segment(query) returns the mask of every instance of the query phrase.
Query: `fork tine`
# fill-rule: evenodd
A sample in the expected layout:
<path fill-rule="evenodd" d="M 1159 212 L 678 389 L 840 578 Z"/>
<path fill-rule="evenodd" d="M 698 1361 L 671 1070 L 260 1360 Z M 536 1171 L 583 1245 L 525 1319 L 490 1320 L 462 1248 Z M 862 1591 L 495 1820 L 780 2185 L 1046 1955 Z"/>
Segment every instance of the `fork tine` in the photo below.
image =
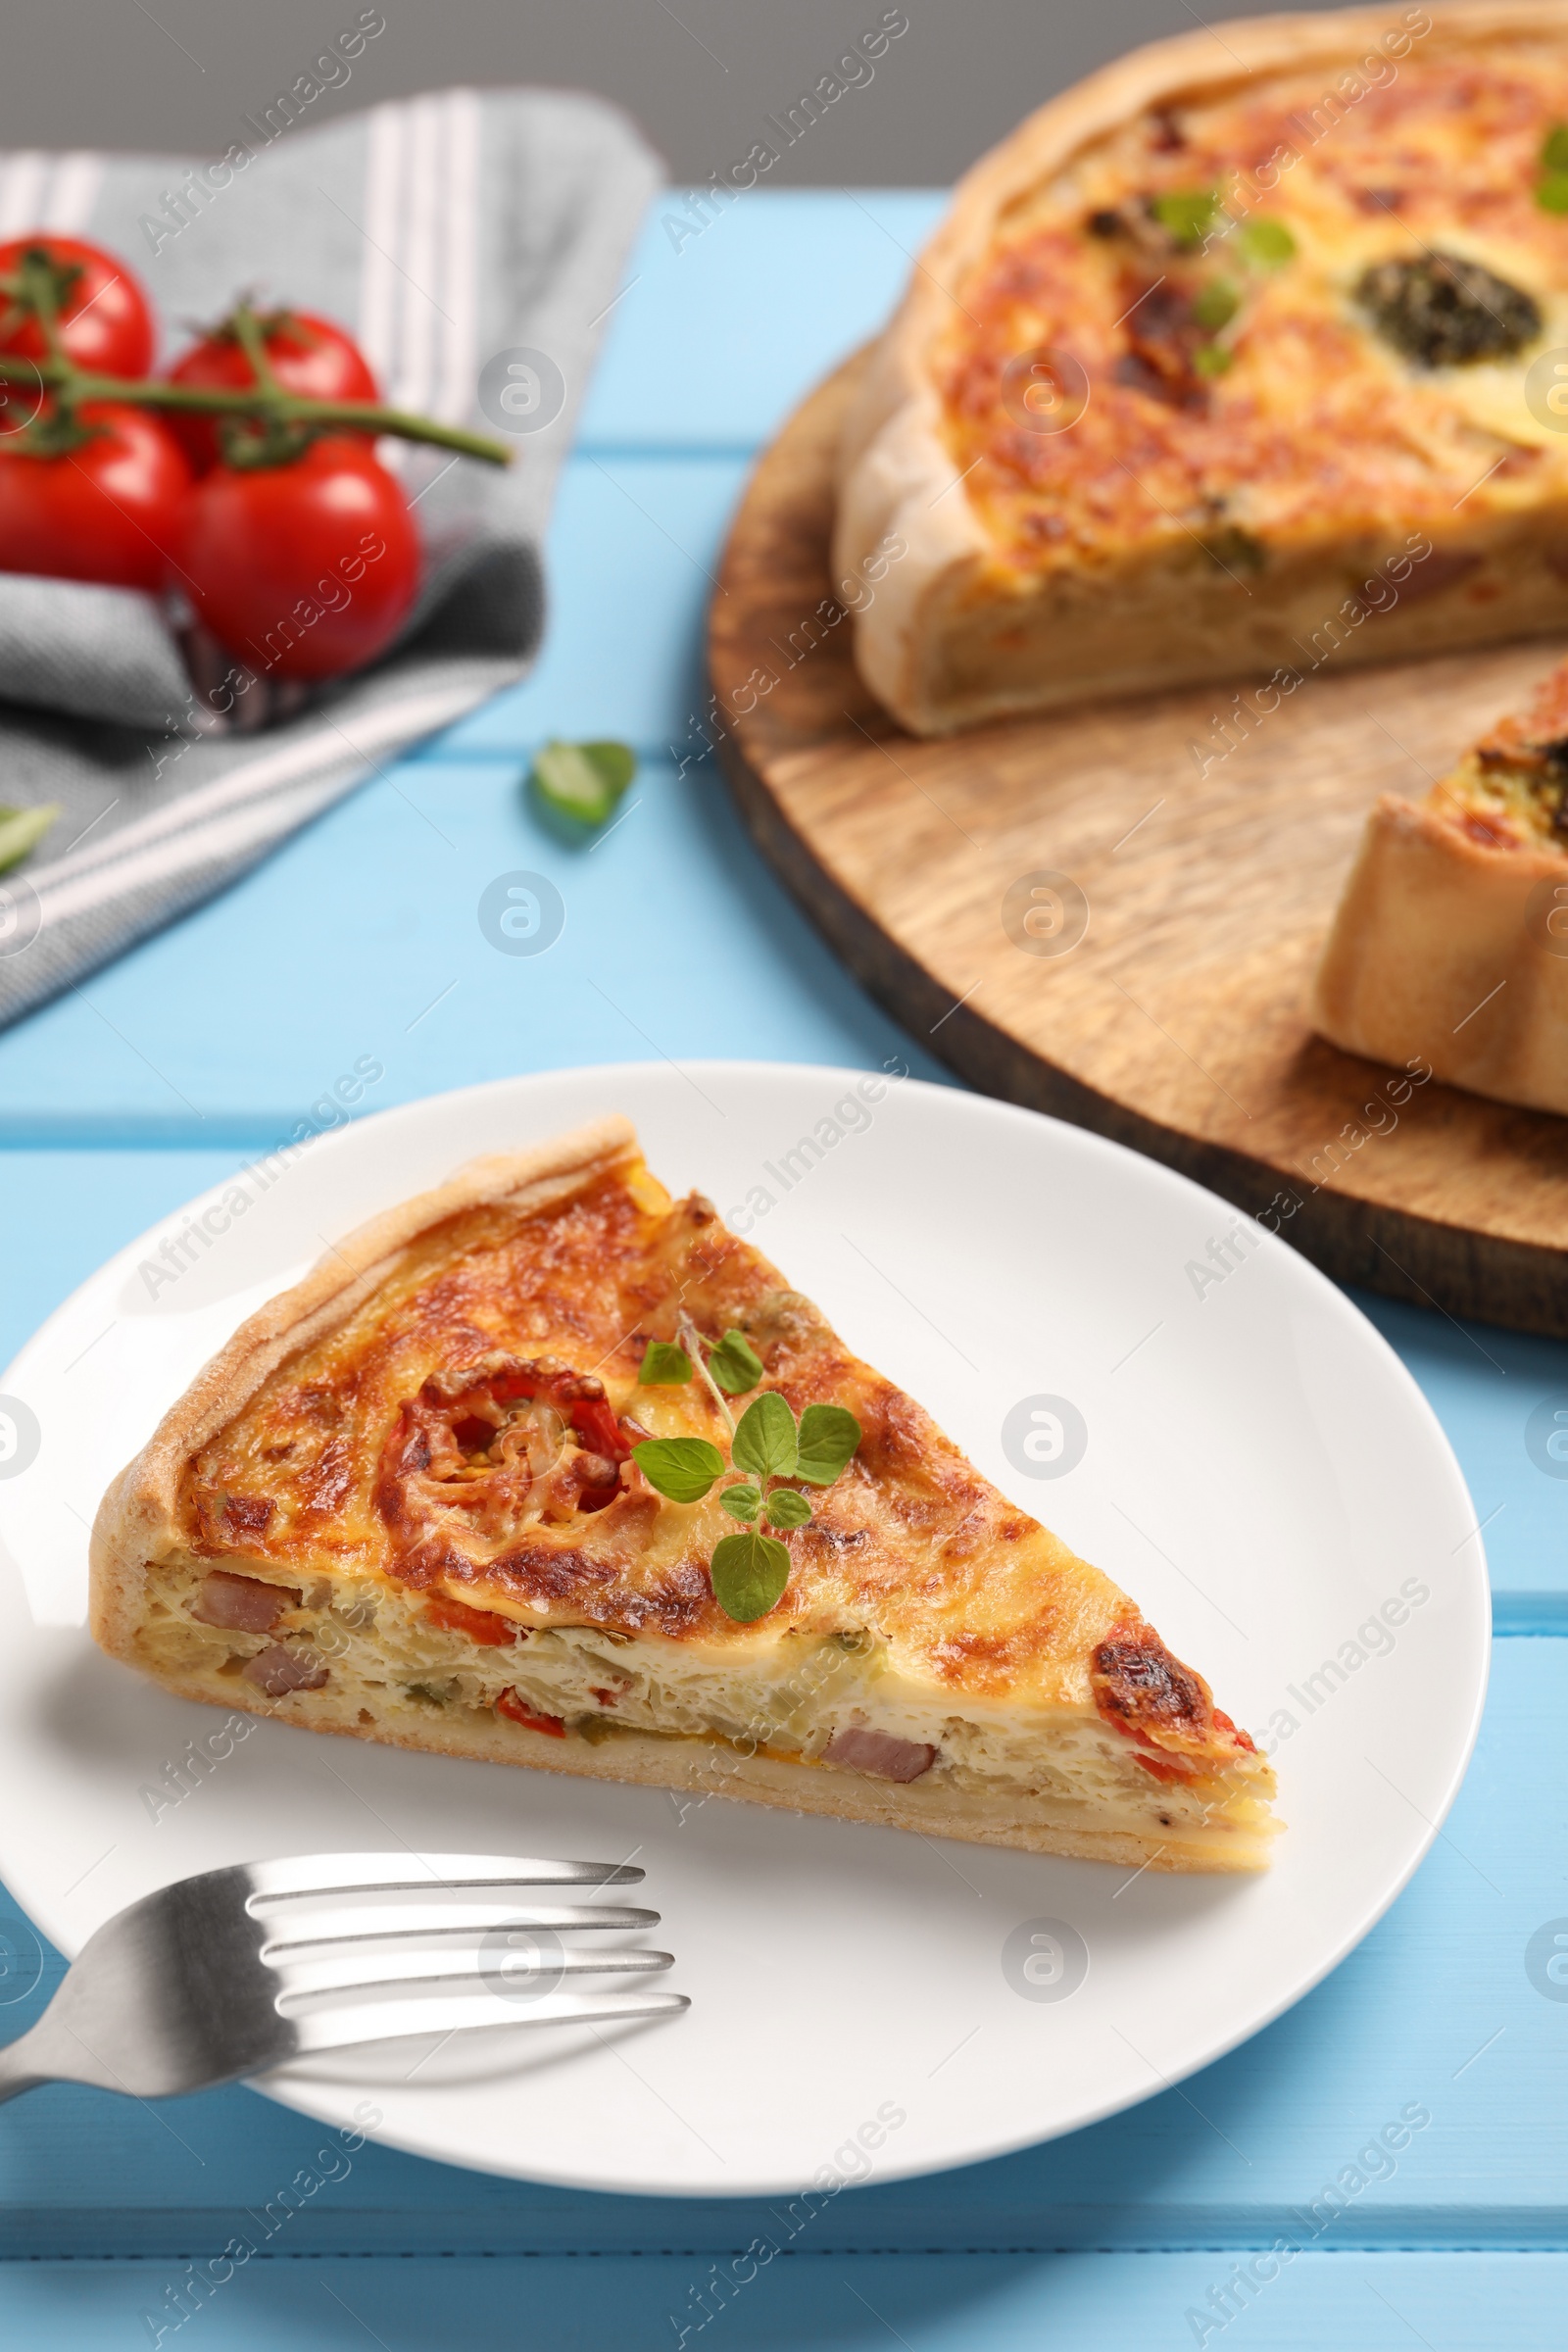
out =
<path fill-rule="evenodd" d="M 492 2026 L 615 2022 L 620 2019 L 677 2014 L 691 2005 L 687 1996 L 666 1991 L 627 1992 L 605 1991 L 592 1994 L 559 1992 L 525 2004 L 488 1993 L 376 2002 L 290 2019 L 297 2037 L 297 2055 L 307 2056 L 364 2042 L 450 2033 Z"/>
<path fill-rule="evenodd" d="M 405 1890 L 429 1887 L 464 1888 L 546 1886 L 623 1886 L 642 1882 L 646 1872 L 628 1862 L 615 1865 L 547 1859 L 399 1851 L 379 1853 L 345 1853 L 288 1857 L 247 1865 L 254 1893 L 265 1897 L 331 1893 L 368 1889 Z"/>
<path fill-rule="evenodd" d="M 350 1992 L 381 1985 L 421 1984 L 469 1979 L 509 1997 L 518 2009 L 531 2005 L 525 1971 L 508 1990 L 507 1959 L 471 1946 L 453 1951 L 415 1953 L 393 1950 L 344 1951 L 307 1960 L 291 1960 L 277 1970 L 281 1982 L 275 2004 L 281 2014 L 290 2014 L 300 2002 L 320 1994 Z M 640 1948 L 615 1950 L 563 1950 L 539 1961 L 533 1973 L 540 1996 L 555 1989 L 556 1980 L 570 1977 L 660 1973 L 673 1965 L 671 1954 Z"/>
<path fill-rule="evenodd" d="M 291 1900 L 281 1915 L 261 1915 L 263 1959 L 299 1946 L 409 1936 L 437 1936 L 507 1931 L 640 1930 L 657 1925 L 661 1914 L 647 1909 L 606 1904 L 528 1904 L 496 1899 L 434 1905 L 412 1903 L 319 1908 Z"/>

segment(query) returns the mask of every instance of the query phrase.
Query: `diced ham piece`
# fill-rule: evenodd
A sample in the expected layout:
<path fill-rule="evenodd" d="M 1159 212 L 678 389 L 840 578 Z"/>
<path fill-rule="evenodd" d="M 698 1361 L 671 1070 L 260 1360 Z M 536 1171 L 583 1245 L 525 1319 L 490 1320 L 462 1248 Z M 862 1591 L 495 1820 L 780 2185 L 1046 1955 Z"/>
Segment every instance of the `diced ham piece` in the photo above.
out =
<path fill-rule="evenodd" d="M 919 1778 L 931 1768 L 939 1751 L 936 1746 L 920 1743 L 867 1728 L 847 1727 L 836 1732 L 823 1752 L 824 1762 L 858 1772 L 906 1784 Z"/>
<path fill-rule="evenodd" d="M 308 1647 L 275 1644 L 250 1658 L 241 1671 L 243 1677 L 272 1696 L 281 1696 L 300 1690 L 318 1690 L 327 1683 L 328 1671 Z"/>
<path fill-rule="evenodd" d="M 189 1612 L 199 1621 L 221 1629 L 256 1633 L 270 1632 L 282 1609 L 300 1604 L 301 1591 L 218 1569 L 207 1574 Z"/>

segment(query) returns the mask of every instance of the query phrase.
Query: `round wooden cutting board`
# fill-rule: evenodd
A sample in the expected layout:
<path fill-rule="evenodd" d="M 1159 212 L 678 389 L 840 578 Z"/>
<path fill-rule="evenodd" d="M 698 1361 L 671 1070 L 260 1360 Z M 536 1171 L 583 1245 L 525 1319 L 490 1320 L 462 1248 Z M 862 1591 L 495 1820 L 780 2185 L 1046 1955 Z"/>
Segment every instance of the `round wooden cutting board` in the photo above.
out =
<path fill-rule="evenodd" d="M 1421 795 L 1469 739 L 1530 690 L 1559 650 L 1542 642 L 1427 662 L 1337 670 L 1330 658 L 1269 715 L 1225 729 L 1233 689 L 1223 686 L 999 723 L 938 742 L 908 737 L 862 686 L 829 576 L 833 455 L 855 361 L 807 400 L 761 461 L 734 524 L 710 616 L 710 655 L 718 754 L 753 836 L 832 946 L 886 1008 L 974 1087 L 1079 1122 L 1174 1164 L 1280 1231 L 1339 1279 L 1516 1327 L 1568 1336 L 1568 1121 L 1491 1102 L 1348 1055 L 1313 1036 L 1302 1014 L 1307 985 L 1367 808 L 1382 789 Z M 1216 1269 L 1241 1259 L 1218 1232 Z"/>

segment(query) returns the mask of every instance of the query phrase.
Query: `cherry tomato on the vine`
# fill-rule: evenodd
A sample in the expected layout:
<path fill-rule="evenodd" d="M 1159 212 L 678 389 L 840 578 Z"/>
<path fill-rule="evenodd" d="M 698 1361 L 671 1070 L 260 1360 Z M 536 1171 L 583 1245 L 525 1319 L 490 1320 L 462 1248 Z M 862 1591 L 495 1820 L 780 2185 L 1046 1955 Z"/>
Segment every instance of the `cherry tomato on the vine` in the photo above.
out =
<path fill-rule="evenodd" d="M 252 669 L 284 677 L 320 678 L 368 662 L 391 642 L 414 601 L 420 571 L 416 529 L 400 485 L 358 436 L 336 435 L 316 440 L 300 458 L 283 465 L 241 468 L 219 465 L 198 481 L 189 502 L 181 566 L 182 582 L 212 635 Z"/>
<path fill-rule="evenodd" d="M 290 393 L 320 400 L 376 403 L 381 396 L 373 374 L 354 340 L 331 320 L 294 310 L 260 319 L 269 364 L 281 386 Z M 170 370 L 170 381 L 204 390 L 246 389 L 256 382 L 254 369 L 239 341 L 228 328 L 219 327 L 191 347 Z M 179 438 L 195 469 L 201 474 L 221 461 L 221 448 L 216 418 L 192 413 L 167 412 L 168 421 Z"/>
<path fill-rule="evenodd" d="M 153 416 L 121 404 L 88 403 L 79 412 L 82 423 L 99 428 L 74 448 L 52 455 L 30 454 L 20 440 L 0 441 L 0 570 L 102 582 L 153 591 L 162 589 L 181 540 L 192 476 L 183 453 Z"/>
<path fill-rule="evenodd" d="M 28 250 L 40 248 L 57 267 L 77 271 L 59 308 L 61 339 L 68 357 L 84 369 L 127 377 L 144 376 L 151 367 L 156 339 L 152 312 L 145 293 L 130 270 L 113 255 L 84 241 L 49 232 L 38 232 L 0 243 L 0 282 L 16 273 Z M 36 318 L 16 309 L 0 291 L 0 351 L 40 360 L 47 349 Z"/>

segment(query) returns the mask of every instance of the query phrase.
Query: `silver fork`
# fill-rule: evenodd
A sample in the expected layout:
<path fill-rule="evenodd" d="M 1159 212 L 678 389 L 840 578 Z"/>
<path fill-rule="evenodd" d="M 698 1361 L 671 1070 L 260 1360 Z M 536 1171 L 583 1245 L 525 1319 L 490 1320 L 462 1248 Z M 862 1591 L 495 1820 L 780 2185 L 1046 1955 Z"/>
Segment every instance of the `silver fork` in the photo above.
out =
<path fill-rule="evenodd" d="M 186 2092 L 359 2043 L 500 2025 L 605 2022 L 679 2012 L 688 1998 L 665 1990 L 562 1989 L 575 1977 L 653 1973 L 671 1966 L 671 1955 L 640 1948 L 575 1949 L 559 1940 L 573 1930 L 641 1930 L 657 1924 L 657 1912 L 597 1902 L 520 1900 L 525 1889 L 622 1886 L 644 1879 L 639 1867 L 548 1860 L 403 1852 L 308 1856 L 230 1867 L 188 1878 L 128 1905 L 91 1936 L 36 2025 L 0 2051 L 0 2102 L 50 2080 L 74 2082 L 147 2097 Z"/>

